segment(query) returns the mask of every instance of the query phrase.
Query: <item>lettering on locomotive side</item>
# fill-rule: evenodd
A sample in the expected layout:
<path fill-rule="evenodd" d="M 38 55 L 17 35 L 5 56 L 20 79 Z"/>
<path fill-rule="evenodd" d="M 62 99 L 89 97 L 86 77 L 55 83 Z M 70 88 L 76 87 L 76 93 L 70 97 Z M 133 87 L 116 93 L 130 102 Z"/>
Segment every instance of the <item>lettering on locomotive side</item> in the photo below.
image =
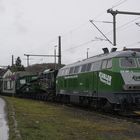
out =
<path fill-rule="evenodd" d="M 108 85 L 111 85 L 112 77 L 112 76 L 106 74 L 101 72 L 99 72 L 99 75 L 100 81 Z"/>
<path fill-rule="evenodd" d="M 78 75 L 70 75 L 72 76 L 67 76 L 63 78 L 68 79 L 78 78 Z"/>

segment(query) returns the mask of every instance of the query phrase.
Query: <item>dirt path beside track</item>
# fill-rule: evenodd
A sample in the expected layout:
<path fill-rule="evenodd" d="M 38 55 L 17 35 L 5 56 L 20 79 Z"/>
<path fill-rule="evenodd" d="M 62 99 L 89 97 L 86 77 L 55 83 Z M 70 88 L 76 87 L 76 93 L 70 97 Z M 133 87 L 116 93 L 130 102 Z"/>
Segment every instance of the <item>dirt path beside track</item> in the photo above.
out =
<path fill-rule="evenodd" d="M 7 124 L 6 113 L 5 109 L 5 105 L 6 105 L 4 100 L 1 98 L 0 99 L 0 140 L 8 140 L 9 134 L 8 135 L 9 131 L 8 133 L 9 129 L 9 128 Z"/>

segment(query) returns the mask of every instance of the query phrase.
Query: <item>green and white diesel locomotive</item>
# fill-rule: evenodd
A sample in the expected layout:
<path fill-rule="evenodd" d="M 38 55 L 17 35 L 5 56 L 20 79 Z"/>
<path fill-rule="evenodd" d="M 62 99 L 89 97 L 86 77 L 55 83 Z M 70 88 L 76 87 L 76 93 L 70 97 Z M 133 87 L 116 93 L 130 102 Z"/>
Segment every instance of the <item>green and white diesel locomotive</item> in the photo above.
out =
<path fill-rule="evenodd" d="M 117 51 L 109 53 L 105 53 L 101 55 L 96 56 L 68 65 L 60 69 L 57 76 L 56 83 L 56 91 L 57 97 L 58 97 L 62 100 L 68 101 L 75 103 L 83 104 L 87 104 L 100 107 L 103 108 L 107 107 L 112 108 L 118 110 L 130 107 L 134 107 L 138 108 L 140 104 L 140 52 L 130 51 L 131 50 L 127 51 Z"/>

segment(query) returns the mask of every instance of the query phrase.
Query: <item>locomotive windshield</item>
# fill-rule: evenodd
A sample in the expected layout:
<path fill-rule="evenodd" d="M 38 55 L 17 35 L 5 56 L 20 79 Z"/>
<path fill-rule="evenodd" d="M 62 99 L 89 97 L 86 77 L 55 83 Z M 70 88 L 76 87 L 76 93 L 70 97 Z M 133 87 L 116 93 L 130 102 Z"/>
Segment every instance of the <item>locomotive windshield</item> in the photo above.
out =
<path fill-rule="evenodd" d="M 120 61 L 120 66 L 123 68 L 136 68 L 137 66 L 135 58 L 131 58 L 125 57 L 126 58 L 121 58 Z"/>

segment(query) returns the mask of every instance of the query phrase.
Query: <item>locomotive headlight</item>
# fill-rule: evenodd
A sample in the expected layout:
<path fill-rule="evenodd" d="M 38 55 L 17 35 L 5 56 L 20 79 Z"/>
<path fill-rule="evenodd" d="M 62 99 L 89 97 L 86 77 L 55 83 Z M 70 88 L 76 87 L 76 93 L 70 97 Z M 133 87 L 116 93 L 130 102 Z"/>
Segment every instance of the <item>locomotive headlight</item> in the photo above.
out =
<path fill-rule="evenodd" d="M 133 90 L 133 86 L 131 85 L 123 85 L 123 89 L 126 90 Z"/>
<path fill-rule="evenodd" d="M 140 76 L 135 76 L 135 75 L 131 78 L 134 79 L 136 81 L 140 81 Z"/>

